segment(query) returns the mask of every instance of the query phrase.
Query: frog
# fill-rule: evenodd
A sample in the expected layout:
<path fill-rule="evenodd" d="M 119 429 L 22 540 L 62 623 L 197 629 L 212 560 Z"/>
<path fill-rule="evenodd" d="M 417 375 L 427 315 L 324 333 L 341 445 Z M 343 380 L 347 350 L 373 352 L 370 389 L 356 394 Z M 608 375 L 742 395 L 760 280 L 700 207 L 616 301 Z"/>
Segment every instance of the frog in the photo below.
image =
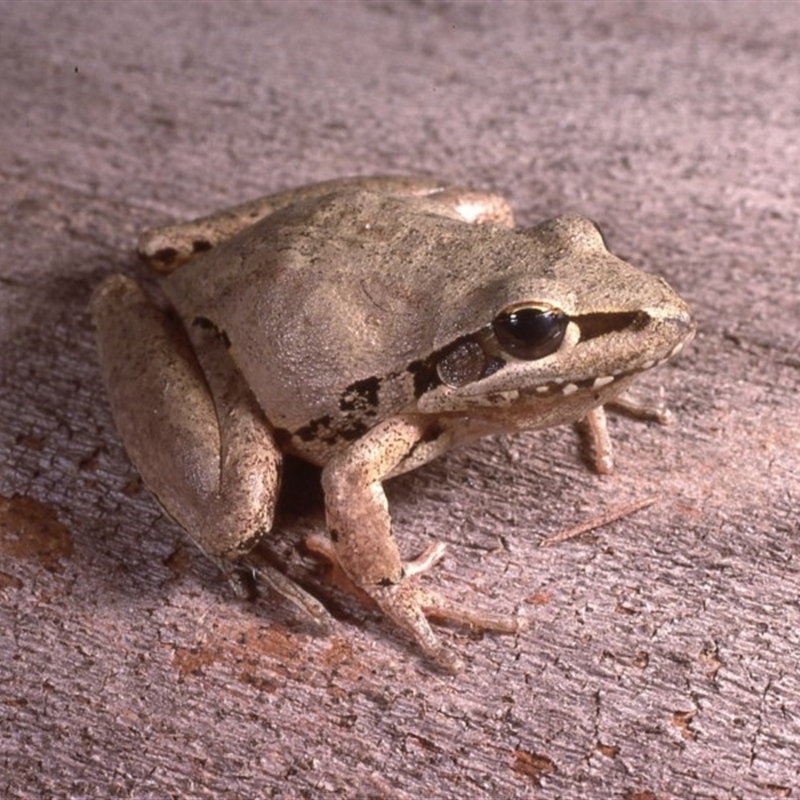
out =
<path fill-rule="evenodd" d="M 598 472 L 612 470 L 614 457 L 604 409 L 614 407 L 665 423 L 669 410 L 632 399 L 628 389 L 641 374 L 677 355 L 693 337 L 695 324 L 690 307 L 662 278 L 633 266 L 609 251 L 599 227 L 583 215 L 562 214 L 531 227 L 517 227 L 511 206 L 501 194 L 422 176 L 369 176 L 316 183 L 253 200 L 198 219 L 145 231 L 137 252 L 157 274 L 158 298 L 126 274 L 108 275 L 94 292 L 90 306 L 102 372 L 115 425 L 130 459 L 164 511 L 229 575 L 246 574 L 274 589 L 319 620 L 326 616 L 324 604 L 278 568 L 255 561 L 253 553 L 272 529 L 284 456 L 296 456 L 320 468 L 327 530 L 310 544 L 434 662 L 453 674 L 464 667 L 463 655 L 430 625 L 433 619 L 501 633 L 520 633 L 528 624 L 522 616 L 479 611 L 425 586 L 420 576 L 443 558 L 445 547 L 436 542 L 415 558 L 403 559 L 393 530 L 384 481 L 422 466 L 453 448 L 490 436 L 578 423 L 586 430 Z"/>

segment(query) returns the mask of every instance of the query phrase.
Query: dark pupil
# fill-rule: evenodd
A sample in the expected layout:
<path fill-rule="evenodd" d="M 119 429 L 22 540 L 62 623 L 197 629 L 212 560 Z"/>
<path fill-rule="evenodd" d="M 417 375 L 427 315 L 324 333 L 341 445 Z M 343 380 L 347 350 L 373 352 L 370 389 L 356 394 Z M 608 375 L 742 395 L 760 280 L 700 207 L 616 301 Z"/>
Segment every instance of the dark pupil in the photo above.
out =
<path fill-rule="evenodd" d="M 493 322 L 493 329 L 499 343 L 510 354 L 523 360 L 534 360 L 550 355 L 558 349 L 563 339 L 568 321 L 566 316 L 559 309 L 532 307 L 528 307 L 500 313 Z"/>

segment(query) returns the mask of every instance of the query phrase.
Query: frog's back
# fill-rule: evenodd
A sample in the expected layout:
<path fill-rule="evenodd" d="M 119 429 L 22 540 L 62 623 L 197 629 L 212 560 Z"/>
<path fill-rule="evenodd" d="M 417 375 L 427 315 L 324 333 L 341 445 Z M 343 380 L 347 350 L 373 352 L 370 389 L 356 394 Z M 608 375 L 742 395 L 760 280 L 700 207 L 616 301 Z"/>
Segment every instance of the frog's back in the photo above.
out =
<path fill-rule="evenodd" d="M 434 349 L 444 307 L 453 302 L 453 292 L 468 294 L 476 281 L 473 275 L 476 241 L 511 235 L 508 231 L 473 225 L 431 213 L 420 213 L 409 200 L 368 192 L 342 193 L 287 207 L 189 263 L 164 280 L 164 290 L 187 324 L 198 318 L 210 319 L 229 339 L 234 357 L 271 421 L 290 430 L 305 421 L 338 412 L 350 385 L 404 373 L 409 364 L 423 359 Z M 390 402 L 395 412 L 409 401 L 400 388 Z"/>

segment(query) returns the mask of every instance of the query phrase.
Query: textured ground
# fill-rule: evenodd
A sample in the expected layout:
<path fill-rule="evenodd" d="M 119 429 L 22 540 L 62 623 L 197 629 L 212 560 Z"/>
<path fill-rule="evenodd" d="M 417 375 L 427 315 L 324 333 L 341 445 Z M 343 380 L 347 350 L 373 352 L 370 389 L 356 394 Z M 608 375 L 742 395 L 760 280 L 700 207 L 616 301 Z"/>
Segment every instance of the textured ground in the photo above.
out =
<path fill-rule="evenodd" d="M 800 793 L 800 607 L 800 269 L 800 6 L 793 2 L 456 2 L 117 3 L 0 1 L 0 789 L 2 797 L 292 797 L 783 798 Z M 615 418 L 618 470 L 605 478 L 589 473 L 570 429 L 483 442 L 391 483 L 389 493 L 401 546 L 410 554 L 435 537 L 449 542 L 449 557 L 427 580 L 449 595 L 494 611 L 521 610 L 534 624 L 520 637 L 475 637 L 447 629 L 471 663 L 457 679 L 434 673 L 384 621 L 322 584 L 317 591 L 339 619 L 334 633 L 321 637 L 277 599 L 242 605 L 141 487 L 116 437 L 100 380 L 86 305 L 93 286 L 112 270 L 141 275 L 132 250 L 138 230 L 278 189 L 343 175 L 421 171 L 506 192 L 524 225 L 569 210 L 598 219 L 614 249 L 634 263 L 664 276 L 694 305 L 700 333 L 686 356 L 644 379 L 645 390 L 664 393 L 677 415 L 671 429 Z M 277 549 L 298 571 L 310 565 L 293 546 L 323 525 L 315 476 L 301 471 L 290 478 Z M 540 549 L 542 538 L 654 494 L 658 504 L 574 540 Z"/>

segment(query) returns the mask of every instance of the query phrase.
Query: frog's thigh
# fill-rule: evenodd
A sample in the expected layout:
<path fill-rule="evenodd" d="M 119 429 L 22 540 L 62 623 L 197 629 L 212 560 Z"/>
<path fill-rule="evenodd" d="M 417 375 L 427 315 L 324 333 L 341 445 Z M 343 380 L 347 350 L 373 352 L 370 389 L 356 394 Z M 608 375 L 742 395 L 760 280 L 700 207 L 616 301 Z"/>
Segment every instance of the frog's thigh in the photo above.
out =
<path fill-rule="evenodd" d="M 257 474 L 243 477 L 235 446 L 229 447 L 221 468 L 220 452 L 225 453 L 225 440 L 236 440 L 237 423 L 220 435 L 216 408 L 193 351 L 180 324 L 154 306 L 134 282 L 120 274 L 109 277 L 92 296 L 91 311 L 97 334 L 100 362 L 116 425 L 133 464 L 166 511 L 212 556 L 234 558 L 250 543 L 256 533 L 271 522 L 277 479 L 277 459 L 270 460 L 274 448 L 265 428 L 251 444 L 265 448 L 267 465 L 259 461 Z M 239 482 L 239 491 L 233 493 L 238 512 L 225 519 L 230 503 L 220 496 L 220 480 L 223 485 Z M 253 428 L 249 420 L 245 429 Z"/>

